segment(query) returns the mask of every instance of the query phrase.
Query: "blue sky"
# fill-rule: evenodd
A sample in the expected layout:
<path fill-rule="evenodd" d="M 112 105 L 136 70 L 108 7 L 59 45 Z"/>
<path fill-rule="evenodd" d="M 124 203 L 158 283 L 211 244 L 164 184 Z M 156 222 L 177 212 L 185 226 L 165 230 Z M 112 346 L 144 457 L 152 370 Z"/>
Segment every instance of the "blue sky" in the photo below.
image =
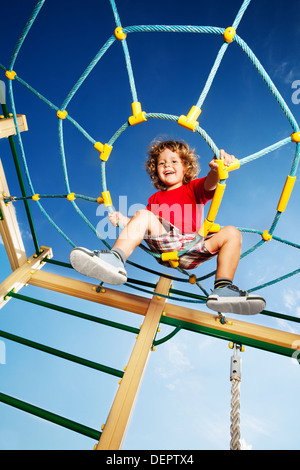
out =
<path fill-rule="evenodd" d="M 123 449 L 229 449 L 230 382 L 229 377 L 231 351 L 225 341 L 181 331 L 173 339 L 157 348 L 151 355 L 124 443 Z M 19 52 L 14 69 L 21 78 L 59 107 L 90 62 L 114 31 L 115 22 L 109 1 L 86 0 L 83 4 L 66 1 L 47 0 Z M 289 136 L 292 132 L 291 125 L 253 66 L 235 42 L 228 49 L 202 108 L 200 123 L 219 148 L 224 148 L 241 159 Z M 1 388 L 3 392 L 97 429 L 106 421 L 119 380 L 5 340 L 6 364 L 0 364 Z M 157 33 L 131 33 L 127 38 L 139 101 L 146 113 L 186 114 L 198 99 L 222 42 L 220 35 Z M 247 347 L 242 356 L 241 413 L 242 446 L 246 449 L 299 449 L 298 429 L 299 409 L 295 392 L 300 384 L 299 364 L 291 359 Z M 59 313 L 11 300 L 1 311 L 1 329 L 119 369 L 125 366 L 135 341 L 134 335 L 88 324 Z M 300 116 L 299 94 L 295 88 L 299 79 L 299 0 L 288 3 L 252 0 L 238 28 L 238 33 L 258 57 L 298 121 Z M 217 222 L 221 224 L 263 230 L 270 229 L 281 192 L 295 153 L 295 144 L 291 143 L 231 173 Z M 117 209 L 120 197 L 127 197 L 127 207 L 145 203 L 154 190 L 143 168 L 149 143 L 157 136 L 186 140 L 200 155 L 201 176 L 206 174 L 213 153 L 200 136 L 168 121 L 149 120 L 124 132 L 116 142 L 106 168 L 107 185 Z M 68 113 L 96 140 L 106 143 L 131 114 L 131 94 L 121 44 L 116 41 L 98 63 L 67 107 Z M 66 194 L 60 156 L 56 113 L 19 83 L 14 82 L 14 91 L 17 113 L 26 114 L 29 130 L 22 136 L 27 161 L 35 192 L 42 194 Z M 238 0 L 208 2 L 163 0 L 147 2 L 122 0 L 117 5 L 123 27 L 143 24 L 190 25 L 227 27 L 231 25 L 242 2 Z M 94 441 L 4 405 L 0 404 L 0 449 L 92 449 Z M 67 120 L 63 126 L 67 165 L 71 191 L 96 198 L 102 192 L 100 162 L 92 144 Z M 273 240 L 240 262 L 235 281 L 242 289 L 249 289 L 299 268 L 299 250 Z M 43 200 L 43 205 L 57 224 L 76 245 L 102 250 L 103 245 L 65 199 Z M 0 63 L 7 68 L 14 47 L 35 5 L 35 1 L 14 0 L 2 6 L 2 42 Z M 139 316 L 99 306 L 28 286 L 21 293 L 137 327 L 142 323 Z M 300 316 L 299 275 L 259 291 L 266 299 L 268 310 Z M 31 204 L 40 244 L 52 247 L 55 259 L 68 262 L 71 247 L 46 220 L 36 205 Z M 276 229 L 276 235 L 298 244 L 300 225 L 298 215 L 299 185 L 297 181 L 289 203 Z M 20 195 L 8 143 L 2 140 L 1 156 L 12 195 Z M 28 257 L 35 251 L 22 203 L 16 201 L 15 206 Z M 299 333 L 297 324 L 260 316 L 244 320 L 278 329 Z M 103 228 L 103 212 L 94 204 L 79 200 L 78 205 L 94 225 Z M 159 271 L 159 264 L 137 249 L 131 260 Z M 129 277 L 156 283 L 157 276 L 129 266 Z M 4 246 L 0 243 L 1 281 L 11 273 Z M 261 239 L 255 234 L 243 234 L 243 252 Z M 47 270 L 85 280 L 68 269 L 46 266 Z M 199 276 L 215 269 L 213 260 L 197 270 Z M 213 287 L 211 278 L 203 283 L 207 291 Z M 120 290 L 137 293 L 124 285 Z M 163 326 L 162 337 L 170 331 Z M 6 79 L 0 69 L 0 79 Z"/>

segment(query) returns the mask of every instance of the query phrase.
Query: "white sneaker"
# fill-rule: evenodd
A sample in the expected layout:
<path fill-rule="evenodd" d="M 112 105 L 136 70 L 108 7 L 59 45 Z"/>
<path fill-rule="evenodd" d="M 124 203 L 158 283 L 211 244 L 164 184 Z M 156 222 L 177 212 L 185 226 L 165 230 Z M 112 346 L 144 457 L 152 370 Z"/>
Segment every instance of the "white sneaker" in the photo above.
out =
<path fill-rule="evenodd" d="M 226 313 L 231 313 L 247 315 L 252 315 L 260 313 L 261 311 L 265 309 L 266 303 L 262 297 L 239 290 L 237 286 L 231 285 L 222 288 L 214 289 L 207 299 L 206 304 L 208 308 L 217 312 Z"/>
<path fill-rule="evenodd" d="M 104 251 L 91 251 L 85 248 L 77 247 L 72 250 L 70 254 L 70 262 L 73 268 L 80 273 L 89 277 L 94 278 L 108 284 L 117 285 L 124 284 L 127 280 L 127 274 L 123 263 L 117 256 L 110 252 Z"/>

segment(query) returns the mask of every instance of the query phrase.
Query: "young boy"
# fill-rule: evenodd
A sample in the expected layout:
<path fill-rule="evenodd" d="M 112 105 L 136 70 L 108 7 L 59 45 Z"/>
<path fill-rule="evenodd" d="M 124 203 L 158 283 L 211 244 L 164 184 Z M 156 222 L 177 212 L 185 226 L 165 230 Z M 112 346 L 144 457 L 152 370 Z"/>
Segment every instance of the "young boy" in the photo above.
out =
<path fill-rule="evenodd" d="M 210 170 L 205 178 L 197 178 L 199 171 L 197 157 L 185 142 L 171 141 L 162 141 L 150 146 L 146 168 L 155 187 L 159 190 L 150 197 L 146 209 L 137 211 L 131 219 L 116 211 L 109 215 L 110 222 L 117 227 L 119 221 L 124 227 L 110 252 L 100 251 L 92 251 L 79 247 L 71 250 L 70 261 L 74 269 L 83 274 L 109 284 L 123 284 L 128 280 L 124 264 L 133 251 L 144 239 L 152 251 L 156 253 L 179 251 L 187 247 L 195 237 L 201 225 L 203 206 L 212 199 L 218 180 L 218 166 L 214 158 L 209 164 Z M 207 306 L 214 311 L 228 313 L 253 314 L 261 312 L 266 306 L 263 298 L 240 290 L 232 284 L 241 254 L 241 233 L 234 227 L 228 225 L 215 234 L 209 234 L 200 240 L 179 259 L 179 267 L 186 269 L 194 269 L 203 262 L 217 255 L 217 266 L 214 289 L 207 299 Z M 235 157 L 221 150 L 220 155 L 226 165 L 230 165 Z M 169 267 L 169 263 L 157 258 L 158 262 Z"/>

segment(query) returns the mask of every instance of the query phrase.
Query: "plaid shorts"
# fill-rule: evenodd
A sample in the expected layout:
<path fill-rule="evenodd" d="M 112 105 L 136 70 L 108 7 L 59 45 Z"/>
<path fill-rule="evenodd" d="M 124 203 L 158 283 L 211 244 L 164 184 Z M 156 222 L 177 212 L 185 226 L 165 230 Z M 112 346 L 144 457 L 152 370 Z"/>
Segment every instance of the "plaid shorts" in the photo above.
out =
<path fill-rule="evenodd" d="M 158 218 L 167 231 L 168 232 L 161 235 L 152 237 L 146 237 L 145 240 L 152 252 L 157 253 L 177 251 L 180 251 L 187 248 L 197 235 L 193 233 L 183 234 L 178 229 L 170 223 L 159 217 Z M 218 254 L 218 251 L 213 253 L 207 250 L 205 246 L 205 241 L 213 236 L 213 232 L 205 237 L 201 237 L 186 253 L 179 257 L 179 267 L 183 269 L 194 269 L 202 263 L 212 258 Z M 171 267 L 168 261 L 162 261 L 161 258 L 155 258 L 159 263 L 167 267 Z"/>

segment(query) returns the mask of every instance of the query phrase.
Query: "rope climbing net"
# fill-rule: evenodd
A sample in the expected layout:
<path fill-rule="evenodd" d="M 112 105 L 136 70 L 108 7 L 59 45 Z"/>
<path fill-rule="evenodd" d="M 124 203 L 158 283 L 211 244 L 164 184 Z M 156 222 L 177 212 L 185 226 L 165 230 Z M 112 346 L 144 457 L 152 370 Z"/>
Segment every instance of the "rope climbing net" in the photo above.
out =
<path fill-rule="evenodd" d="M 199 282 L 215 274 L 213 272 L 197 278 L 194 274 L 190 274 L 180 268 L 179 263 L 180 258 L 201 237 L 212 231 L 217 231 L 221 228 L 215 221 L 226 186 L 229 172 L 282 147 L 292 142 L 296 145 L 295 155 L 281 195 L 273 221 L 268 229 L 260 230 L 245 228 L 238 228 L 242 232 L 257 234 L 261 236 L 260 241 L 243 253 L 242 258 L 252 253 L 271 239 L 298 249 L 300 245 L 275 235 L 275 230 L 282 214 L 285 210 L 295 183 L 300 155 L 300 129 L 291 111 L 268 74 L 253 52 L 236 31 L 251 0 L 244 0 L 232 25 L 226 28 L 202 26 L 172 25 L 143 25 L 123 27 L 120 19 L 115 0 L 109 0 L 114 16 L 116 27 L 114 33 L 108 39 L 82 74 L 60 106 L 53 103 L 21 78 L 14 69 L 17 57 L 28 33 L 46 0 L 39 0 L 16 45 L 8 66 L 0 65 L 8 81 L 8 90 L 13 117 L 17 133 L 17 139 L 24 168 L 31 195 L 23 194 L 19 197 L 7 197 L 6 202 L 22 200 L 27 204 L 29 199 L 34 200 L 45 217 L 59 233 L 72 247 L 77 246 L 55 222 L 41 204 L 42 198 L 68 198 L 76 212 L 108 249 L 112 248 L 77 205 L 76 199 L 83 199 L 91 202 L 104 204 L 109 212 L 113 212 L 113 201 L 107 186 L 106 175 L 106 166 L 117 140 L 128 128 L 153 119 L 172 121 L 200 135 L 216 156 L 219 167 L 219 182 L 207 216 L 195 238 L 188 247 L 181 251 L 163 254 L 163 261 L 169 261 L 170 265 L 185 275 L 184 278 L 171 276 L 176 280 L 197 285 L 203 291 L 205 298 L 208 294 Z M 285 138 L 255 153 L 234 162 L 229 168 L 224 168 L 219 149 L 213 140 L 199 124 L 198 120 L 203 105 L 225 53 L 232 43 L 236 43 L 250 60 L 272 94 L 291 125 L 292 133 Z M 132 64 L 126 39 L 128 34 L 152 32 L 169 33 L 212 34 L 221 36 L 222 43 L 202 91 L 197 102 L 186 115 L 179 116 L 159 113 L 144 112 L 138 97 Z M 118 128 L 107 142 L 103 143 L 93 138 L 67 111 L 68 106 L 82 85 L 99 61 L 115 42 L 121 42 L 127 69 L 132 100 L 132 114 L 126 122 Z M 66 191 L 65 195 L 54 195 L 38 194 L 34 188 L 28 167 L 25 151 L 18 122 L 12 84 L 17 81 L 57 113 L 60 152 Z M 63 130 L 63 125 L 66 121 L 72 124 L 93 146 L 100 153 L 102 192 L 100 197 L 90 197 L 72 192 L 67 169 Z M 299 268 L 282 276 L 247 290 L 250 292 L 263 288 L 299 273 Z M 155 271 L 128 260 L 128 264 L 153 273 Z M 141 244 L 142 249 L 154 257 L 160 257 Z M 34 242 L 38 253 L 39 249 L 35 234 L 32 226 Z"/>

